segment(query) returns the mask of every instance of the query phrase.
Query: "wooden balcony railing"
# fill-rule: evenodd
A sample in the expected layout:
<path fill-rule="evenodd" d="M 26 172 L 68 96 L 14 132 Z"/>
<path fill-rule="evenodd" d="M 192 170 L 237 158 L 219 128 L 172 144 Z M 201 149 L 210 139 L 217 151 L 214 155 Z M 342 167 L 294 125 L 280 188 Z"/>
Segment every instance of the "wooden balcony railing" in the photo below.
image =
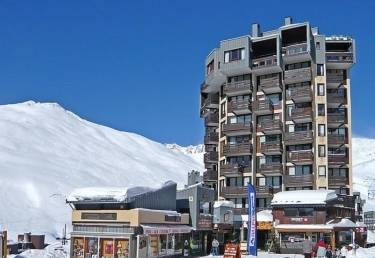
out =
<path fill-rule="evenodd" d="M 333 134 L 328 134 L 328 144 L 332 144 L 339 145 L 346 144 L 348 143 L 348 139 L 347 139 L 346 135 Z"/>
<path fill-rule="evenodd" d="M 225 186 L 221 188 L 221 194 L 225 196 L 232 195 L 246 195 L 247 193 L 247 187 L 243 187 L 237 186 L 239 187 L 233 186 Z"/>
<path fill-rule="evenodd" d="M 243 92 L 246 93 L 246 92 L 250 93 L 252 90 L 252 84 L 250 80 L 244 80 L 246 81 L 242 81 L 227 83 L 225 84 L 223 90 L 224 94 L 229 95 L 235 94 L 239 92 Z"/>
<path fill-rule="evenodd" d="M 228 106 L 227 111 L 231 113 L 231 112 L 236 113 L 236 111 L 246 111 L 250 112 L 251 110 L 251 100 L 247 99 L 249 100 L 244 100 L 232 101 L 228 102 Z"/>
<path fill-rule="evenodd" d="M 284 83 L 287 84 L 291 84 L 299 82 L 311 81 L 312 77 L 311 73 L 311 69 L 310 67 L 306 67 L 304 68 L 289 70 L 285 71 L 284 74 Z"/>
<path fill-rule="evenodd" d="M 334 103 L 345 104 L 347 103 L 347 99 L 345 95 L 334 93 L 328 93 L 327 95 L 327 99 L 328 103 Z"/>
<path fill-rule="evenodd" d="M 287 90 L 286 92 L 286 96 L 287 100 L 294 100 L 303 98 L 307 98 L 311 99 L 312 98 L 312 94 L 311 87 L 309 86 L 304 86 L 300 87 L 295 87 Z"/>
<path fill-rule="evenodd" d="M 312 118 L 312 108 L 310 107 L 306 107 L 302 108 L 293 108 L 287 116 L 288 120 L 306 119 Z"/>
<path fill-rule="evenodd" d="M 256 187 L 256 192 L 257 196 L 269 196 L 275 193 L 276 192 L 277 192 L 277 190 L 275 191 L 271 186 L 256 186 L 255 189 Z"/>
<path fill-rule="evenodd" d="M 220 166 L 220 174 L 223 175 L 239 173 L 239 174 L 246 173 L 251 173 L 252 169 L 251 168 L 251 164 L 244 165 L 236 164 L 223 164 L 221 165 Z"/>
<path fill-rule="evenodd" d="M 257 126 L 257 131 L 259 132 L 276 131 L 281 131 L 283 127 L 282 124 L 283 123 L 279 120 L 264 120 L 266 121 L 261 121 Z"/>
<path fill-rule="evenodd" d="M 284 140 L 286 144 L 293 144 L 311 142 L 313 139 L 313 132 L 310 130 L 306 131 L 288 132 L 285 133 Z"/>
<path fill-rule="evenodd" d="M 217 181 L 218 177 L 218 172 L 211 169 L 210 171 L 209 169 L 207 170 L 203 173 L 203 180 L 206 181 Z"/>
<path fill-rule="evenodd" d="M 217 132 L 208 132 L 204 137 L 204 143 L 206 144 L 217 143 L 219 139 L 219 136 Z"/>
<path fill-rule="evenodd" d="M 281 153 L 282 151 L 282 145 L 280 141 L 270 141 L 268 142 L 264 142 L 260 143 L 260 152 L 265 154 L 270 153 Z"/>
<path fill-rule="evenodd" d="M 338 123 L 343 124 L 347 123 L 346 115 L 342 114 L 336 114 L 328 113 L 327 119 L 328 123 Z"/>
<path fill-rule="evenodd" d="M 300 43 L 298 44 L 290 45 L 282 48 L 283 55 L 288 56 L 297 55 L 307 53 L 307 43 Z"/>
<path fill-rule="evenodd" d="M 259 100 L 255 100 L 253 104 L 254 104 L 253 108 L 254 112 L 273 112 L 274 108 L 271 100 L 267 99 L 263 99 Z"/>
<path fill-rule="evenodd" d="M 252 64 L 253 69 L 259 69 L 274 66 L 278 65 L 277 64 L 277 56 L 275 55 L 271 56 L 269 56 L 261 58 L 253 59 Z"/>
<path fill-rule="evenodd" d="M 287 161 L 293 163 L 313 162 L 313 154 L 311 150 L 304 150 L 300 151 L 289 151 L 287 154 Z"/>
<path fill-rule="evenodd" d="M 214 151 L 210 151 L 204 154 L 204 163 L 216 163 L 218 160 L 218 152 Z"/>
<path fill-rule="evenodd" d="M 219 113 L 217 112 L 212 113 L 212 112 L 206 116 L 205 119 L 205 125 L 214 124 L 218 124 L 219 122 Z"/>
<path fill-rule="evenodd" d="M 248 209 L 246 208 L 233 208 L 233 214 L 236 215 L 243 215 L 248 214 Z"/>
<path fill-rule="evenodd" d="M 280 89 L 281 85 L 281 82 L 279 74 L 275 74 L 274 76 L 268 78 L 260 79 L 259 78 L 259 82 L 258 86 L 260 90 L 266 90 L 270 88 L 279 87 Z"/>
<path fill-rule="evenodd" d="M 297 176 L 285 175 L 283 179 L 285 181 L 283 181 L 286 186 L 299 186 L 297 187 L 306 186 L 310 186 L 314 184 L 314 177 L 311 173 L 310 175 L 303 175 Z"/>
<path fill-rule="evenodd" d="M 243 131 L 248 131 L 249 133 L 250 134 L 252 130 L 252 124 L 250 123 L 230 123 L 226 124 L 223 124 L 222 131 L 225 134 L 232 132 Z"/>
<path fill-rule="evenodd" d="M 341 186 L 348 185 L 349 183 L 349 178 L 344 176 L 329 176 L 328 179 L 328 184 L 331 186 Z"/>
<path fill-rule="evenodd" d="M 348 156 L 345 154 L 329 154 L 328 157 L 328 163 L 332 165 L 346 165 L 348 162 Z"/>
<path fill-rule="evenodd" d="M 339 62 L 346 63 L 352 63 L 353 61 L 353 53 L 349 52 L 327 52 L 326 55 L 326 61 L 329 63 L 341 63 Z"/>
<path fill-rule="evenodd" d="M 243 143 L 239 143 L 231 144 L 229 143 L 224 145 L 222 151 L 222 155 L 226 156 L 230 155 L 245 154 L 251 154 L 252 152 L 252 144 L 249 142 L 245 142 Z"/>
<path fill-rule="evenodd" d="M 283 169 L 283 165 L 280 163 L 270 163 L 268 164 L 261 164 L 259 168 L 259 173 L 263 174 L 272 173 L 281 173 L 282 175 Z"/>
<path fill-rule="evenodd" d="M 327 73 L 327 83 L 333 83 L 344 84 L 345 86 L 346 82 L 346 79 L 344 75 L 345 74 L 339 73 Z"/>

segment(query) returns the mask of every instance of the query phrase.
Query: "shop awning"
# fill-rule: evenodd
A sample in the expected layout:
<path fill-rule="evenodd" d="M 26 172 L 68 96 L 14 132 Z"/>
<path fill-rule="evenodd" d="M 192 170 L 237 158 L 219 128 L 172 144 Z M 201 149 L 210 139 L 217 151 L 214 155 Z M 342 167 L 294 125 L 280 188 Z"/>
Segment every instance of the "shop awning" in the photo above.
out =
<path fill-rule="evenodd" d="M 143 227 L 144 234 L 177 234 L 190 233 L 192 229 L 192 227 L 185 225 L 178 225 L 160 224 L 141 224 L 142 229 Z"/>
<path fill-rule="evenodd" d="M 279 232 L 330 232 L 334 229 L 333 228 L 331 225 L 322 224 L 280 224 L 274 227 Z"/>

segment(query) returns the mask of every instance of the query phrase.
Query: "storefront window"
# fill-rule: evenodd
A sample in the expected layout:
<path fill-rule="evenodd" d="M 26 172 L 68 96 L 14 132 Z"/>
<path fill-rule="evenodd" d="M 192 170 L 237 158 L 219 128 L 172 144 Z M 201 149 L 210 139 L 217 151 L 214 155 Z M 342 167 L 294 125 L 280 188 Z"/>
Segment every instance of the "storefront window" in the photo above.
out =
<path fill-rule="evenodd" d="M 98 238 L 86 238 L 85 256 L 85 258 L 94 258 L 98 257 Z"/>
<path fill-rule="evenodd" d="M 127 239 L 116 239 L 115 242 L 115 258 L 129 258 L 129 240 Z"/>
<path fill-rule="evenodd" d="M 106 258 L 113 258 L 114 256 L 114 243 L 113 239 L 101 239 L 101 257 Z"/>
<path fill-rule="evenodd" d="M 159 253 L 158 236 L 156 235 L 150 235 L 149 242 L 149 256 L 152 257 L 157 257 Z"/>
<path fill-rule="evenodd" d="M 82 238 L 74 238 L 72 242 L 73 242 L 73 258 L 83 258 L 84 256 L 84 239 Z"/>

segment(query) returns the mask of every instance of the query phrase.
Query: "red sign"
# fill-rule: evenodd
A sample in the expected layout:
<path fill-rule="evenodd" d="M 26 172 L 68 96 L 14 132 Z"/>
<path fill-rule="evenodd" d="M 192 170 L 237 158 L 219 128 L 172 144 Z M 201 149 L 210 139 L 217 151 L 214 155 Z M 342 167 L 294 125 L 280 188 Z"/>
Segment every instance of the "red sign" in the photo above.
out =
<path fill-rule="evenodd" d="M 225 247 L 224 254 L 223 258 L 241 258 L 240 246 L 237 244 L 226 244 Z"/>

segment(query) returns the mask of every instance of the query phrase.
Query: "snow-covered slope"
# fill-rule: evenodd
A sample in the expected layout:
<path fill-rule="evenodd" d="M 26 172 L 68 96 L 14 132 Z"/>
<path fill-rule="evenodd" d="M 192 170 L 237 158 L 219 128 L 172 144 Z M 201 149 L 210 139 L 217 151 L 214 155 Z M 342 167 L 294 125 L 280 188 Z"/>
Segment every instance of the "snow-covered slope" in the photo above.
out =
<path fill-rule="evenodd" d="M 57 104 L 46 103 L 24 102 L 26 103 L 0 106 L 0 226 L 7 229 L 13 234 L 29 231 L 36 233 L 46 233 L 51 239 L 60 233 L 64 224 L 69 224 L 70 216 L 70 209 L 65 203 L 65 198 L 74 188 L 96 186 L 134 186 L 138 185 L 154 187 L 167 180 L 172 180 L 176 182 L 182 187 L 187 180 L 187 173 L 193 169 L 203 171 L 202 154 L 202 147 L 189 147 L 185 148 L 174 145 L 166 145 L 155 142 L 134 133 L 121 132 L 116 130 L 89 122 L 66 110 Z"/>
<path fill-rule="evenodd" d="M 359 138 L 352 138 L 353 150 L 353 185 L 354 191 L 357 191 L 361 192 L 361 197 L 367 199 L 367 200 L 367 203 L 365 205 L 365 210 L 375 210 L 375 139 Z M 368 189 L 373 190 L 374 194 L 373 198 L 368 199 Z"/>

